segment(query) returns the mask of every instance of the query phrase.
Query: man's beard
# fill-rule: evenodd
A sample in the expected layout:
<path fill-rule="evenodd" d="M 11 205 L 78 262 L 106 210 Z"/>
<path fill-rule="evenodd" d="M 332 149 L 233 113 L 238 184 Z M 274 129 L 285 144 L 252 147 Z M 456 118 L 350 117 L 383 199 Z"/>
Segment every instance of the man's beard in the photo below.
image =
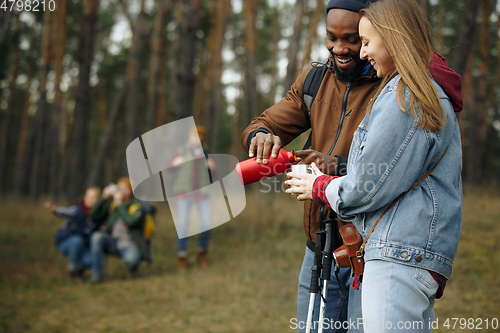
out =
<path fill-rule="evenodd" d="M 352 70 L 348 71 L 343 70 L 338 67 L 336 63 L 334 55 L 330 54 L 329 58 L 331 64 L 330 71 L 334 72 L 335 73 L 338 80 L 342 82 L 350 82 L 360 77 L 362 73 L 366 63 L 366 60 L 358 60 L 355 66 Z"/>

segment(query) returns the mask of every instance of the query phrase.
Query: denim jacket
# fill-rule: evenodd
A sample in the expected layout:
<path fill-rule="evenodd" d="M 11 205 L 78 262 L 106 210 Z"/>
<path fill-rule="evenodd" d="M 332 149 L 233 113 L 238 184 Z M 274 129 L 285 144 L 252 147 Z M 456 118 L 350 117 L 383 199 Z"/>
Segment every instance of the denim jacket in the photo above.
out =
<path fill-rule="evenodd" d="M 447 149 L 446 153 L 431 175 L 396 203 L 383 217 L 368 240 L 365 249 L 365 261 L 380 259 L 434 271 L 449 279 L 461 232 L 463 199 L 461 182 L 462 152 L 459 126 L 450 101 L 439 86 L 433 82 L 445 111 L 447 123 L 438 133 L 417 128 L 418 123 L 410 113 L 408 93 L 406 99 L 408 112 L 402 111 L 397 102 L 397 85 L 401 76 L 397 76 L 388 83 L 375 101 L 370 114 L 366 116 L 355 132 L 348 158 L 348 171 L 346 176 L 333 180 L 326 189 L 326 195 L 331 206 L 343 220 L 352 222 L 364 239 L 378 218 L 391 202 L 408 189 L 435 165 Z"/>

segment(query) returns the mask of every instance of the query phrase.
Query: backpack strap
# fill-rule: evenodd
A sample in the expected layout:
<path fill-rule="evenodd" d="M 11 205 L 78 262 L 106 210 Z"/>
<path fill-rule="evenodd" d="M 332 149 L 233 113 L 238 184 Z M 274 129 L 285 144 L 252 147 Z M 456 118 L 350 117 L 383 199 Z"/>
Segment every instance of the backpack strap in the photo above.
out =
<path fill-rule="evenodd" d="M 320 87 L 325 74 L 329 67 L 328 63 L 329 59 L 325 59 L 327 60 L 314 64 L 313 67 L 307 75 L 304 81 L 302 92 L 302 96 L 303 100 L 308 112 L 308 118 L 311 122 L 311 108 L 318 91 Z M 307 149 L 311 147 L 312 134 L 312 130 L 311 132 L 303 149 Z"/>

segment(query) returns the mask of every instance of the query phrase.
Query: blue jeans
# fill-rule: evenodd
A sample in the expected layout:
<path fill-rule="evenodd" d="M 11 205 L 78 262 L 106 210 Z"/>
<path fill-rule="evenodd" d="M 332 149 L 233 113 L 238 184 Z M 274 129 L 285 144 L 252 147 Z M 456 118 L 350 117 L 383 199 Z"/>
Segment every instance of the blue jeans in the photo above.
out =
<path fill-rule="evenodd" d="M 345 332 L 348 330 L 342 327 L 347 320 L 348 302 L 351 268 L 341 268 L 338 275 L 339 281 L 335 276 L 333 266 L 330 280 L 328 284 L 327 302 L 325 314 L 325 319 L 327 324 L 323 325 L 325 333 L 336 332 Z M 298 332 L 305 332 L 310 296 L 311 269 L 314 262 L 314 252 L 306 247 L 306 251 L 303 262 L 299 278 L 297 305 L 297 324 Z M 314 316 L 313 320 L 315 323 L 311 332 L 317 332 L 320 308 L 321 296 L 317 293 L 315 301 Z M 295 325 L 291 325 L 293 329 Z M 335 325 L 336 321 L 339 324 Z"/>
<path fill-rule="evenodd" d="M 177 211 L 179 222 L 178 227 L 183 229 L 179 230 L 178 234 L 185 235 L 187 234 L 187 230 L 189 226 L 189 216 L 192 204 L 194 203 L 197 208 L 200 221 L 200 230 L 202 230 L 198 238 L 198 251 L 207 251 L 210 236 L 211 210 L 210 200 L 196 201 L 188 200 L 180 198 L 177 198 Z M 178 254 L 184 256 L 188 246 L 188 237 L 178 239 Z"/>
<path fill-rule="evenodd" d="M 100 232 L 94 232 L 91 237 L 91 246 L 90 250 L 92 262 L 91 268 L 93 275 L 100 276 L 102 275 L 102 254 L 107 253 L 122 258 L 127 266 L 128 270 L 136 270 L 140 262 L 141 256 L 139 248 L 135 245 L 131 245 L 122 249 L 118 249 L 116 245 L 116 241 L 113 237 L 106 233 Z"/>
<path fill-rule="evenodd" d="M 60 243 L 57 248 L 63 254 L 68 257 L 68 269 L 71 271 L 75 271 L 81 269 L 89 268 L 91 266 L 90 253 L 89 249 L 84 239 L 81 235 L 72 235 Z"/>
<path fill-rule="evenodd" d="M 375 333 L 392 331 L 403 332 L 431 332 L 430 328 L 434 317 L 434 298 L 438 288 L 438 284 L 427 270 L 382 260 L 366 261 L 361 294 L 363 327 L 365 333 Z"/>
<path fill-rule="evenodd" d="M 364 333 L 362 324 L 358 324 L 362 321 L 362 307 L 361 303 L 362 283 L 357 291 L 352 288 L 353 277 L 351 278 L 349 284 L 350 288 L 349 291 L 348 314 L 348 321 L 349 325 L 348 332 L 351 333 Z"/>

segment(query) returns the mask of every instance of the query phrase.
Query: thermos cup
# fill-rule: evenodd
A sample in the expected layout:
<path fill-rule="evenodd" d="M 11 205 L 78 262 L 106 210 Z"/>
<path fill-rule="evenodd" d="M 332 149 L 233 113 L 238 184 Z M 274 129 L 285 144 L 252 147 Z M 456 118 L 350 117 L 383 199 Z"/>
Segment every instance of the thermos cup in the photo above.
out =
<path fill-rule="evenodd" d="M 294 164 L 296 165 L 292 165 L 291 170 L 292 172 L 300 174 L 311 174 L 313 173 L 311 168 L 309 164 Z M 293 193 L 292 196 L 297 196 L 300 194 L 296 193 Z M 299 186 L 294 185 L 290 187 L 292 188 L 297 187 Z M 298 179 L 296 178 L 291 178 L 294 179 Z"/>

